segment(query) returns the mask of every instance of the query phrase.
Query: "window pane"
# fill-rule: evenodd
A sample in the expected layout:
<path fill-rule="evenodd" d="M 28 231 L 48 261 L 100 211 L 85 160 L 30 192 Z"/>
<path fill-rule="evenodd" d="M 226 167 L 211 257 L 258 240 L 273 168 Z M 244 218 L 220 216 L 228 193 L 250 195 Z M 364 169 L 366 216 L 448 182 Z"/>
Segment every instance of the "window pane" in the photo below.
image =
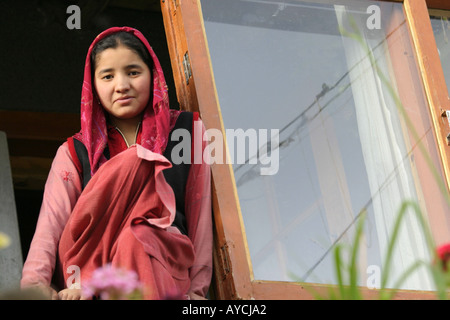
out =
<path fill-rule="evenodd" d="M 447 84 L 450 84 L 450 20 L 450 11 L 436 10 L 431 10 L 430 13 L 431 22 L 440 57 L 445 77 Z M 449 93 L 450 95 L 450 88 Z"/>
<path fill-rule="evenodd" d="M 377 287 L 392 228 L 403 201 L 412 200 L 418 204 L 433 226 L 439 226 L 441 234 L 448 236 L 447 205 L 419 147 L 423 145 L 439 173 L 439 157 L 435 148 L 436 144 L 401 4 L 375 1 L 339 1 L 339 6 L 323 0 L 314 2 L 293 1 L 235 0 L 231 1 L 201 0 L 202 10 L 213 70 L 233 168 L 254 276 L 257 280 L 296 281 L 331 284 L 336 282 L 333 266 L 333 249 L 337 243 L 351 244 L 360 212 L 367 211 L 363 242 L 359 257 L 360 285 Z M 418 221 L 410 209 L 402 225 L 390 275 L 390 286 L 415 260 L 428 258 L 427 247 Z M 402 288 L 428 290 L 432 285 L 427 273 L 422 269 L 411 276 Z M 248 143 L 242 148 L 243 135 Z"/>

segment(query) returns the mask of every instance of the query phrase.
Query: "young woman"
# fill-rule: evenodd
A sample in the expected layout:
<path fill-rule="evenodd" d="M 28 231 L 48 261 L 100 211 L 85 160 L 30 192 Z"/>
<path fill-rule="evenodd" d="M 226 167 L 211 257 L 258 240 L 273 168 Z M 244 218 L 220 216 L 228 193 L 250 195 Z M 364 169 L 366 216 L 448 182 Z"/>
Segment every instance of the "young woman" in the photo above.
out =
<path fill-rule="evenodd" d="M 74 266 L 81 271 L 81 286 L 98 267 L 108 264 L 135 271 L 144 285 L 146 299 L 162 299 L 173 296 L 195 299 L 205 297 L 210 283 L 212 271 L 212 227 L 209 166 L 204 163 L 184 163 L 177 165 L 171 164 L 171 132 L 178 128 L 191 129 L 194 123 L 200 123 L 195 114 L 169 109 L 167 87 L 159 61 L 146 39 L 138 30 L 127 27 L 114 27 L 102 32 L 90 46 L 86 60 L 81 102 L 81 131 L 69 139 L 57 151 L 45 188 L 43 201 L 36 229 L 24 267 L 21 283 L 22 287 L 37 286 L 54 299 L 83 299 L 80 289 L 66 289 Z"/>

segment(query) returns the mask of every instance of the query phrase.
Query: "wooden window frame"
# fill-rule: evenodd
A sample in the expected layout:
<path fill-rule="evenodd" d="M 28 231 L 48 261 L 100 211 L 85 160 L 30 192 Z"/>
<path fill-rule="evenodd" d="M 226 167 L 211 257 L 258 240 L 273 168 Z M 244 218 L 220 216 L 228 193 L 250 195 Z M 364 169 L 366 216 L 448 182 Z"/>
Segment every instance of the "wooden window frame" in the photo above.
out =
<path fill-rule="evenodd" d="M 214 297 L 218 299 L 314 299 L 312 292 L 326 295 L 331 285 L 255 280 L 253 276 L 244 227 L 240 210 L 237 190 L 231 165 L 212 164 L 212 185 L 214 224 Z M 182 109 L 199 112 L 207 129 L 214 128 L 225 132 L 216 90 L 203 22 L 200 0 L 183 1 L 179 0 L 161 0 L 161 6 L 178 98 Z M 448 187 L 450 180 L 450 148 L 447 144 L 447 136 L 450 132 L 450 128 L 442 118 L 442 111 L 450 108 L 447 88 L 428 13 L 428 8 L 450 10 L 450 4 L 445 0 L 380 0 L 382 1 L 403 3 L 404 11 L 412 39 L 414 49 L 418 58 L 419 68 L 437 140 L 438 149 L 441 157 L 445 177 Z M 435 295 L 429 292 L 405 291 L 399 290 L 396 294 L 395 299 L 434 299 Z M 377 297 L 378 291 L 361 288 L 364 298 L 369 299 Z M 185 70 L 186 65 L 190 65 L 190 70 Z"/>

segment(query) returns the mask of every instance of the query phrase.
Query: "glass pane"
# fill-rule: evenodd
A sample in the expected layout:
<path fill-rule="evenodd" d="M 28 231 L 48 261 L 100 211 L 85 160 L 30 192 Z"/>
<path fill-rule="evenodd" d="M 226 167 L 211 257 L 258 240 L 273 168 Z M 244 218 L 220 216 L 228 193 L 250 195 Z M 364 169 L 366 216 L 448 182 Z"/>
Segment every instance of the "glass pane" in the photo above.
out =
<path fill-rule="evenodd" d="M 411 199 L 419 206 L 437 234 L 448 237 L 448 206 L 427 162 L 429 156 L 437 173 L 441 174 L 435 139 L 401 4 L 375 1 L 325 1 L 201 0 L 204 21 L 216 86 L 227 137 L 254 276 L 257 280 L 296 281 L 330 284 L 336 283 L 333 261 L 333 250 L 337 244 L 352 244 L 356 223 L 362 212 L 367 212 L 364 235 L 358 261 L 361 286 L 378 287 L 393 224 L 403 202 Z M 420 223 L 410 208 L 403 221 L 389 277 L 391 286 L 410 265 L 420 259 L 428 259 L 429 254 Z M 402 288 L 426 290 L 433 288 L 428 273 L 421 268 L 407 279 Z M 245 150 L 239 143 L 243 141 L 247 137 Z"/>
<path fill-rule="evenodd" d="M 450 20 L 450 11 L 436 10 L 431 10 L 430 13 L 431 22 L 441 61 L 441 62 L 450 96 L 450 89 L 448 85 L 450 82 Z"/>

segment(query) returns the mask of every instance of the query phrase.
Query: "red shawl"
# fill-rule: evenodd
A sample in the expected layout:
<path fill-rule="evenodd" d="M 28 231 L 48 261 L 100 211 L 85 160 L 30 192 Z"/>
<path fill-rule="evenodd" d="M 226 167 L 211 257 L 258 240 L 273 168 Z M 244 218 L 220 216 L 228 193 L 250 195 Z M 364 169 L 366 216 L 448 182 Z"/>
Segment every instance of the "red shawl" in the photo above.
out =
<path fill-rule="evenodd" d="M 194 260 L 194 248 L 189 238 L 176 231 L 169 231 L 175 215 L 175 204 L 173 191 L 166 181 L 162 172 L 166 168 L 171 166 L 170 162 L 162 156 L 151 152 L 139 145 L 135 145 L 117 155 L 103 165 L 93 177 L 79 198 L 62 234 L 58 252 L 65 283 L 71 275 L 65 271 L 71 266 L 78 266 L 81 271 L 81 285 L 91 277 L 93 270 L 110 263 L 114 266 L 135 271 L 146 289 L 144 299 L 163 299 L 174 294 L 180 297 L 186 294 L 190 287 L 189 270 Z"/>
<path fill-rule="evenodd" d="M 142 137 L 140 143 L 144 148 L 156 153 L 163 154 L 168 141 L 167 140 L 169 134 L 175 123 L 180 111 L 172 110 L 169 107 L 168 90 L 163 72 L 159 61 L 147 40 L 140 31 L 129 27 L 114 27 L 104 31 L 97 36 L 89 48 L 85 63 L 84 78 L 81 99 L 81 131 L 73 137 L 83 142 L 88 152 L 92 176 L 106 160 L 102 154 L 107 144 L 107 127 L 106 120 L 103 108 L 99 104 L 93 92 L 93 81 L 91 78 L 91 64 L 90 60 L 92 51 L 95 45 L 102 39 L 111 34 L 123 31 L 129 32 L 137 37 L 146 46 L 153 61 L 153 69 L 152 71 L 153 81 L 151 89 L 152 93 L 149 103 L 144 112 L 142 127 Z"/>

